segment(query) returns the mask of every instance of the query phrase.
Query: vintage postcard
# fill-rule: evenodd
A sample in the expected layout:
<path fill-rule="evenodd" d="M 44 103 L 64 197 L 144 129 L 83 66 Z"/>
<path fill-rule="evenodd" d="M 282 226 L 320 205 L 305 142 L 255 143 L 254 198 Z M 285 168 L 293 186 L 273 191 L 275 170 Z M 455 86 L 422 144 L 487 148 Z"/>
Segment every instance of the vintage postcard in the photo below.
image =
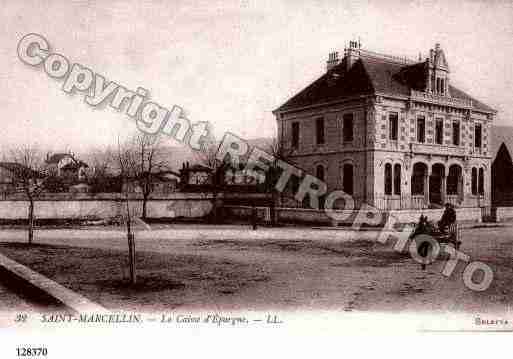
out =
<path fill-rule="evenodd" d="M 148 358 L 221 355 L 229 357 L 378 356 L 432 357 L 440 354 L 490 356 L 513 334 L 513 72 L 513 2 L 462 0 L 446 1 L 324 1 L 6 0 L 2 1 L 1 106 L 4 118 L 0 146 L 0 358 Z"/>

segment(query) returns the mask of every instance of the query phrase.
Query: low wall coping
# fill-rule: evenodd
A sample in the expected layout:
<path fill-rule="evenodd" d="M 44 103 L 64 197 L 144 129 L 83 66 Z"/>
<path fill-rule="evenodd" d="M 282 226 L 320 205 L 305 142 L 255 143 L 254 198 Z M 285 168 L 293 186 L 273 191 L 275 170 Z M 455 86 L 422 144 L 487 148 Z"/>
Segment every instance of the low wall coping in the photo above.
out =
<path fill-rule="evenodd" d="M 32 285 L 48 294 L 62 303 L 67 307 L 79 313 L 84 312 L 93 311 L 98 313 L 107 312 L 105 308 L 93 302 L 81 295 L 63 286 L 39 273 L 9 258 L 4 255 L 0 254 L 0 265 L 8 271 L 23 280 L 28 282 Z"/>

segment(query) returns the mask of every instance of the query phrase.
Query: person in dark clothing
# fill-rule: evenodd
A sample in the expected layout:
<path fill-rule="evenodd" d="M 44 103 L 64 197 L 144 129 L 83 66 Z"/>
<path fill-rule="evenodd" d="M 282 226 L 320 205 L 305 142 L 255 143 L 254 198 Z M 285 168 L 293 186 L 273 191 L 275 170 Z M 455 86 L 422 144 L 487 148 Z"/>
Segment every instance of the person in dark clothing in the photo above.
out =
<path fill-rule="evenodd" d="M 422 234 L 427 234 L 427 232 L 429 228 L 429 224 L 427 216 L 425 216 L 421 214 L 421 215 L 418 222 L 415 226 L 411 234 L 410 234 L 409 238 L 413 238 L 417 235 Z"/>
<path fill-rule="evenodd" d="M 439 222 L 438 223 L 439 230 L 444 233 L 449 225 L 456 222 L 456 213 L 452 205 L 448 203 L 446 203 L 445 208 L 445 210 Z"/>

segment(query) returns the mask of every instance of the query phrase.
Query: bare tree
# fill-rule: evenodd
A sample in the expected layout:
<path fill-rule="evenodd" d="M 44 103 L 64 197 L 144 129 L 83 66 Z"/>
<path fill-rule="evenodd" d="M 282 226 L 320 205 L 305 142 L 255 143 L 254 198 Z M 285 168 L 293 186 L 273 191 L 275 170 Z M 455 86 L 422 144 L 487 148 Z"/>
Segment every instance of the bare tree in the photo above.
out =
<path fill-rule="evenodd" d="M 119 182 L 115 176 L 114 178 L 114 170 L 117 160 L 113 150 L 109 147 L 102 149 L 99 148 L 92 151 L 90 158 L 90 169 L 87 179 L 88 182 L 91 187 L 91 191 L 95 193 L 102 192 L 121 192 L 121 188 Z"/>
<path fill-rule="evenodd" d="M 4 163 L 4 167 L 7 166 L 13 177 L 13 182 L 17 190 L 24 194 L 28 202 L 28 243 L 33 244 L 35 215 L 34 212 L 35 199 L 40 195 L 44 188 L 43 162 L 41 153 L 37 148 L 29 146 L 25 146 L 10 151 L 12 162 Z"/>
<path fill-rule="evenodd" d="M 140 134 L 134 137 L 137 154 L 138 170 L 138 174 L 137 174 L 142 191 L 143 200 L 142 207 L 142 218 L 144 221 L 147 217 L 147 204 L 150 196 L 154 189 L 154 184 L 157 178 L 155 174 L 167 168 L 168 162 L 162 158 L 162 142 L 161 137 L 144 134 Z"/>
<path fill-rule="evenodd" d="M 273 160 L 270 164 L 269 168 L 266 174 L 265 185 L 266 191 L 271 194 L 271 203 L 270 210 L 271 224 L 274 225 L 278 224 L 278 218 L 276 208 L 280 203 L 280 192 L 276 189 L 276 185 L 281 175 L 282 170 L 279 164 L 280 160 L 286 162 L 292 153 L 291 149 L 286 147 L 284 143 L 274 138 L 272 142 L 269 146 L 268 151 L 273 156 Z"/>
<path fill-rule="evenodd" d="M 131 143 L 124 143 L 122 144 L 118 137 L 118 143 L 117 150 L 115 154 L 115 158 L 119 167 L 122 191 L 124 194 L 124 202 L 126 211 L 125 215 L 126 219 L 126 225 L 129 255 L 130 276 L 130 280 L 132 284 L 136 283 L 135 251 L 135 238 L 132 229 L 132 215 L 130 207 L 129 188 L 129 183 L 137 172 L 137 163 L 135 154 Z"/>
<path fill-rule="evenodd" d="M 213 198 L 212 218 L 214 223 L 218 223 L 218 213 L 217 198 L 219 193 L 223 187 L 223 181 L 225 172 L 228 167 L 228 164 L 217 157 L 218 154 L 219 144 L 212 135 L 203 142 L 200 150 L 195 153 L 201 164 L 210 169 L 211 180 L 210 187 L 212 192 Z"/>
<path fill-rule="evenodd" d="M 115 156 L 117 164 L 119 168 L 121 183 L 121 190 L 124 194 L 124 198 L 126 211 L 126 224 L 129 249 L 131 280 L 132 284 L 136 282 L 135 265 L 135 238 L 132 230 L 132 226 L 134 217 L 131 211 L 129 200 L 131 189 L 131 184 L 138 183 L 141 189 L 142 199 L 142 218 L 144 221 L 147 217 L 147 204 L 157 179 L 156 173 L 167 168 L 167 161 L 162 158 L 162 142 L 161 137 L 143 134 L 136 134 L 121 145 L 118 139 L 118 148 Z"/>

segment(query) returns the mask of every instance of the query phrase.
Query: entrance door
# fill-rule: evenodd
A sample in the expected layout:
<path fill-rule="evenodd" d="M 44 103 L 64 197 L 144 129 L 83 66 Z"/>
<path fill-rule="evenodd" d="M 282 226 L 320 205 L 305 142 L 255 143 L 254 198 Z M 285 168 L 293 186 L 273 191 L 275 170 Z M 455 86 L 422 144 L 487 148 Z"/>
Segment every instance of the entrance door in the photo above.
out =
<path fill-rule="evenodd" d="M 441 177 L 432 175 L 429 179 L 429 191 L 430 189 L 429 198 L 430 203 L 434 204 L 438 204 L 441 205 L 442 203 L 441 190 Z"/>
<path fill-rule="evenodd" d="M 445 170 L 444 166 L 440 164 L 434 164 L 432 168 L 432 173 L 429 179 L 429 200 L 431 204 L 435 204 L 442 205 L 442 179 L 445 174 L 444 172 Z"/>

